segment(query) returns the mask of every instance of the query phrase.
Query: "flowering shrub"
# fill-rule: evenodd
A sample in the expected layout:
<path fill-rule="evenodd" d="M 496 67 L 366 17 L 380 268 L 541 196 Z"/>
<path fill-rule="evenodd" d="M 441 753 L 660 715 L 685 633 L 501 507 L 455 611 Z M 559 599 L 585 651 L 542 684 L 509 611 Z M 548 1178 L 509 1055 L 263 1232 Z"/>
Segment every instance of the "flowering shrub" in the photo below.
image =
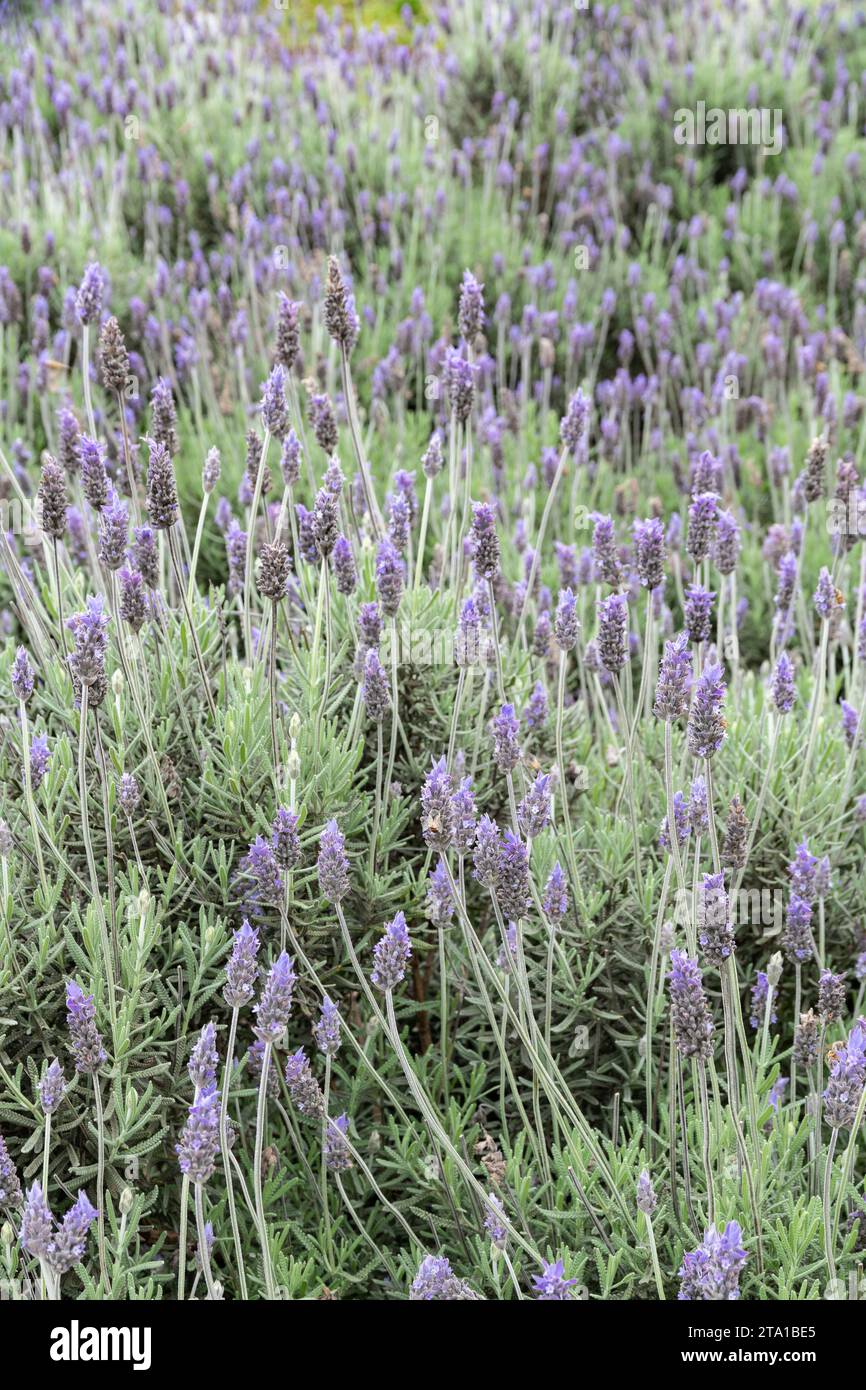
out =
<path fill-rule="evenodd" d="M 446 3 L 403 10 L 388 28 L 227 0 L 210 7 L 75 0 L 8 15 L 0 81 L 0 703 L 0 1278 L 22 1296 L 61 1298 L 496 1300 L 818 1298 L 853 1271 L 862 1242 L 866 943 L 863 933 L 864 767 L 866 230 L 858 203 L 866 24 L 841 4 L 790 14 L 782 3 L 708 17 L 705 6 Z"/>

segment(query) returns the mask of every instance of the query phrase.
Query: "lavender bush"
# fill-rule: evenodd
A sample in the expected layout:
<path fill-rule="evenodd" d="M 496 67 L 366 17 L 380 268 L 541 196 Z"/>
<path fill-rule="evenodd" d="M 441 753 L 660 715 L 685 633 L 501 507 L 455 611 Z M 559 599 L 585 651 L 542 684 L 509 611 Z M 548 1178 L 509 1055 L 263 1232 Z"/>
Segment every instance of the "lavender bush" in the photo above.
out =
<path fill-rule="evenodd" d="M 866 691 L 866 226 L 861 205 L 866 14 L 843 4 L 729 6 L 708 20 L 705 6 L 446 3 L 327 11 L 220 0 L 212 7 L 47 1 L 5 18 L 0 94 L 0 1279 L 22 1297 L 80 1299 L 818 1299 L 845 1285 L 863 1247 L 866 1081 L 863 708 Z"/>

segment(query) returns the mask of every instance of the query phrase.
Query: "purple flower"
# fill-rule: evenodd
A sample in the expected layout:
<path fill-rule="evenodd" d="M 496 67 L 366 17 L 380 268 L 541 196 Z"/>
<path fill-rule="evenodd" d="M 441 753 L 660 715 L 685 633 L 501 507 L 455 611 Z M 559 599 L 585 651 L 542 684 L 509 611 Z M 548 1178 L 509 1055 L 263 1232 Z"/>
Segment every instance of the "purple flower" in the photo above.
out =
<path fill-rule="evenodd" d="M 473 863 L 473 875 L 476 880 L 492 891 L 496 887 L 499 869 L 501 846 L 500 831 L 495 821 L 485 814 L 477 824 Z"/>
<path fill-rule="evenodd" d="M 845 1043 L 837 1044 L 833 1051 L 829 1082 L 824 1094 L 824 1115 L 829 1127 L 836 1129 L 853 1127 L 866 1080 L 866 1028 L 858 1021 Z"/>
<path fill-rule="evenodd" d="M 352 1167 L 351 1152 L 345 1138 L 349 1123 L 348 1114 L 344 1113 L 335 1119 L 329 1119 L 323 1147 L 323 1154 L 326 1166 L 329 1171 L 344 1171 Z"/>
<path fill-rule="evenodd" d="M 411 957 L 411 945 L 405 917 L 402 911 L 397 913 L 393 920 L 386 924 L 383 935 L 374 947 L 374 968 L 371 975 L 372 982 L 384 992 L 392 990 L 403 980 L 405 973 L 405 964 Z"/>
<path fill-rule="evenodd" d="M 453 843 L 456 819 L 453 801 L 453 786 L 451 777 L 447 770 L 446 759 L 442 757 L 434 763 L 425 781 L 421 794 L 421 817 L 422 831 L 427 847 L 439 853 L 446 853 Z"/>
<path fill-rule="evenodd" d="M 181 1173 L 189 1179 L 192 1184 L 205 1184 L 215 1171 L 216 1159 L 220 1145 L 219 1125 L 220 1093 L 215 1087 L 201 1093 L 189 1108 L 187 1120 L 176 1148 Z"/>
<path fill-rule="evenodd" d="M 524 917 L 530 899 L 528 853 L 526 845 L 509 829 L 504 836 L 499 857 L 499 863 L 495 889 L 505 920 L 519 920 Z"/>
<path fill-rule="evenodd" d="M 326 899 L 332 902 L 339 902 L 349 892 L 349 862 L 345 852 L 345 839 L 338 826 L 336 820 L 330 820 L 320 835 L 317 867 L 320 890 Z"/>
<path fill-rule="evenodd" d="M 65 624 L 73 636 L 73 645 L 67 661 L 77 690 L 82 686 L 93 687 L 98 700 L 103 697 L 105 680 L 104 665 L 108 641 L 106 631 L 109 619 L 103 608 L 104 602 L 102 595 L 87 597 L 85 611 L 71 615 Z"/>
<path fill-rule="evenodd" d="M 470 852 L 475 839 L 477 820 L 474 795 L 472 787 L 472 778 L 468 776 L 463 778 L 458 788 L 453 794 L 451 799 L 454 817 L 453 847 L 459 855 L 464 856 Z"/>
<path fill-rule="evenodd" d="M 66 987 L 67 1024 L 70 1036 L 70 1046 L 77 1071 L 84 1074 L 96 1073 L 107 1059 L 100 1035 L 95 1026 L 95 1007 L 93 995 L 85 995 L 80 985 L 75 980 L 67 980 Z"/>
<path fill-rule="evenodd" d="M 358 582 L 357 571 L 351 545 L 344 535 L 338 535 L 331 556 L 331 562 L 335 577 L 338 592 L 344 595 L 351 595 L 355 590 Z"/>
<path fill-rule="evenodd" d="M 658 1200 L 648 1171 L 644 1168 L 639 1177 L 636 1189 L 636 1203 L 638 1210 L 649 1216 L 653 1214 L 657 1206 Z"/>
<path fill-rule="evenodd" d="M 288 871 L 294 870 L 301 862 L 302 852 L 298 832 L 298 816 L 286 807 L 279 807 L 271 826 L 271 843 L 277 863 L 281 869 Z"/>
<path fill-rule="evenodd" d="M 298 310 L 303 306 L 290 300 L 282 291 L 279 296 L 275 355 L 277 362 L 290 371 L 297 357 L 299 346 Z"/>
<path fill-rule="evenodd" d="M 211 1022 L 205 1026 L 191 1052 L 188 1064 L 188 1073 L 194 1088 L 198 1091 L 208 1090 L 216 1084 L 216 1070 L 219 1064 L 219 1057 L 216 1047 L 216 1026 Z"/>
<path fill-rule="evenodd" d="M 796 892 L 792 892 L 787 910 L 785 927 L 782 934 L 781 943 L 787 959 L 796 964 L 808 959 L 812 953 L 811 923 L 812 913 L 810 903 Z"/>
<path fill-rule="evenodd" d="M 546 884 L 542 900 L 542 905 L 545 913 L 552 926 L 557 927 L 568 910 L 569 899 L 566 878 L 561 866 L 557 860 L 551 871 Z"/>
<path fill-rule="evenodd" d="M 244 901 L 248 909 L 253 915 L 260 916 L 263 908 L 280 906 L 283 893 L 283 881 L 272 843 L 258 835 L 240 862 L 239 876 L 244 886 Z"/>
<path fill-rule="evenodd" d="M 812 1009 L 801 1015 L 795 1027 L 792 1051 L 792 1062 L 806 1070 L 817 1060 L 819 1045 L 819 1020 Z"/>
<path fill-rule="evenodd" d="M 171 383 L 166 377 L 159 377 L 155 383 L 151 393 L 151 427 L 152 441 L 167 455 L 169 462 L 179 451 L 179 440 L 177 430 L 177 418 Z M 166 480 L 166 486 L 173 489 L 173 474 L 171 480 Z M 164 466 L 160 459 L 160 467 Z"/>
<path fill-rule="evenodd" d="M 475 377 L 478 370 L 460 352 L 452 348 L 446 353 L 445 368 L 448 397 L 451 410 L 458 422 L 465 422 L 471 413 L 475 394 Z"/>
<path fill-rule="evenodd" d="M 794 860 L 788 865 L 788 872 L 791 880 L 792 892 L 810 902 L 815 896 L 815 880 L 818 863 L 817 857 L 811 854 L 805 840 L 796 848 Z"/>
<path fill-rule="evenodd" d="M 485 320 L 483 293 L 484 286 L 477 281 L 470 271 L 465 270 L 460 293 L 458 315 L 458 325 L 461 335 L 468 344 L 472 345 L 483 327 Z"/>
<path fill-rule="evenodd" d="M 10 679 L 13 691 L 18 700 L 26 704 L 32 696 L 35 684 L 35 675 L 27 651 L 23 646 L 19 646 L 11 668 Z"/>
<path fill-rule="evenodd" d="M 442 437 L 439 430 L 434 430 L 429 440 L 427 448 L 421 457 L 421 465 L 426 478 L 434 479 L 441 471 L 443 466 Z"/>
<path fill-rule="evenodd" d="M 209 495 L 214 491 L 221 475 L 221 458 L 217 448 L 213 447 L 208 451 L 202 471 L 202 485 L 204 493 Z"/>
<path fill-rule="evenodd" d="M 465 1281 L 461 1280 L 454 1274 L 447 1258 L 427 1255 L 422 1261 L 411 1287 L 409 1295 L 409 1301 L 464 1301 L 477 1300 L 477 1296 Z"/>
<path fill-rule="evenodd" d="M 383 613 L 392 618 L 396 616 L 401 600 L 405 576 L 405 565 L 399 552 L 390 539 L 386 537 L 379 543 L 376 561 L 376 586 Z"/>
<path fill-rule="evenodd" d="M 695 496 L 689 508 L 686 547 L 688 553 L 697 564 L 709 554 L 715 539 L 718 516 L 718 495 L 712 492 L 706 492 Z"/>
<path fill-rule="evenodd" d="M 568 588 L 560 591 L 554 628 L 557 643 L 562 651 L 567 651 L 576 646 L 579 634 L 580 626 L 576 611 L 576 601 L 572 590 Z"/>
<path fill-rule="evenodd" d="M 793 665 L 786 652 L 782 652 L 776 664 L 771 680 L 771 696 L 780 715 L 789 713 L 795 701 L 794 672 Z"/>
<path fill-rule="evenodd" d="M 140 803 L 140 790 L 137 780 L 133 774 L 122 773 L 118 786 L 118 802 L 125 815 L 130 818 L 134 815 Z"/>
<path fill-rule="evenodd" d="M 108 499 L 108 480 L 106 472 L 106 451 L 97 439 L 90 439 L 90 435 L 80 435 L 78 441 L 78 459 L 81 466 L 81 483 L 83 494 L 95 511 L 100 513 Z"/>
<path fill-rule="evenodd" d="M 293 1103 L 299 1114 L 308 1119 L 321 1120 L 324 1114 L 324 1099 L 319 1084 L 314 1075 L 304 1049 L 300 1048 L 286 1060 L 285 1078 Z"/>
<path fill-rule="evenodd" d="M 523 718 L 526 725 L 530 730 L 543 728 L 548 718 L 548 699 L 546 687 L 541 680 L 535 682 L 532 694 L 523 712 Z"/>
<path fill-rule="evenodd" d="M 387 677 L 376 650 L 371 648 L 366 654 L 361 695 L 368 716 L 374 723 L 381 724 L 391 704 Z"/>
<path fill-rule="evenodd" d="M 291 488 L 298 482 L 300 471 L 301 445 L 293 429 L 289 429 L 283 441 L 280 463 L 281 472 L 286 487 Z"/>
<path fill-rule="evenodd" d="M 691 829 L 690 825 L 688 804 L 682 792 L 676 792 L 673 797 L 674 811 L 674 819 L 677 835 L 677 842 L 680 847 L 685 844 Z M 659 835 L 659 846 L 670 853 L 671 846 L 669 828 L 669 819 L 667 815 L 662 820 Z"/>
<path fill-rule="evenodd" d="M 847 747 L 852 750 L 857 739 L 859 723 L 859 712 L 849 703 L 842 698 L 840 705 L 842 727 Z"/>
<path fill-rule="evenodd" d="M 694 757 L 709 759 L 717 752 L 725 738 L 726 724 L 722 711 L 726 693 L 721 664 L 709 663 L 697 681 L 688 721 L 688 745 Z"/>
<path fill-rule="evenodd" d="M 296 980 L 292 960 L 284 950 L 272 966 L 267 978 L 260 1000 L 254 1007 L 256 1022 L 253 1031 L 263 1043 L 278 1043 L 285 1032 L 291 1008 L 293 991 Z"/>
<path fill-rule="evenodd" d="M 529 838 L 536 838 L 550 823 L 551 814 L 550 775 L 539 774 L 518 806 L 518 823 L 523 834 Z"/>
<path fill-rule="evenodd" d="M 821 973 L 819 982 L 818 1005 L 818 1012 L 824 1021 L 828 1023 L 836 1021 L 844 1015 L 846 1004 L 846 993 L 844 975 L 836 974 L 825 968 Z"/>
<path fill-rule="evenodd" d="M 42 1193 L 41 1185 L 35 1181 L 27 1192 L 21 1220 L 20 1237 L 22 1248 L 33 1257 L 48 1261 L 49 1257 L 53 1250 L 54 1220 Z M 17 1194 L 20 1201 L 20 1187 Z"/>
<path fill-rule="evenodd" d="M 287 432 L 289 423 L 285 395 L 286 369 L 278 362 L 272 369 L 262 388 L 261 413 L 264 426 L 271 436 L 281 440 Z"/>
<path fill-rule="evenodd" d="M 693 781 L 691 788 L 689 802 L 689 819 L 691 827 L 695 834 L 704 834 L 709 828 L 706 780 L 699 775 Z"/>
<path fill-rule="evenodd" d="M 715 543 L 715 564 L 720 573 L 726 575 L 731 573 L 736 569 L 740 548 L 740 528 L 735 518 L 729 511 L 723 510 L 718 513 Z"/>
<path fill-rule="evenodd" d="M 519 743 L 519 723 L 512 705 L 508 704 L 501 706 L 499 714 L 495 716 L 491 723 L 493 735 L 493 760 L 498 769 L 505 774 L 511 772 L 520 760 L 521 754 Z"/>
<path fill-rule="evenodd" d="M 354 297 L 348 290 L 336 257 L 330 256 L 328 260 L 328 271 L 324 310 L 325 327 L 332 338 L 350 352 L 356 343 L 360 329 L 360 322 L 355 308 Z"/>
<path fill-rule="evenodd" d="M 313 1031 L 316 1043 L 322 1055 L 335 1057 L 341 1045 L 340 1033 L 341 1027 L 341 1017 L 338 1009 L 326 994 L 322 1002 L 319 1019 L 314 1026 Z"/>
<path fill-rule="evenodd" d="M 104 274 L 98 262 L 91 262 L 87 266 L 75 299 L 75 310 L 81 325 L 88 325 L 98 319 L 101 313 L 105 284 Z"/>
<path fill-rule="evenodd" d="M 641 585 L 651 591 L 657 588 L 664 580 L 665 548 L 664 528 L 660 518 L 650 518 L 644 521 L 635 521 L 633 527 L 635 550 L 635 558 Z"/>
<path fill-rule="evenodd" d="M 493 1246 L 496 1250 L 504 1250 L 507 1243 L 507 1228 L 503 1221 L 504 1212 L 503 1205 L 500 1199 L 493 1193 L 488 1193 L 484 1221 L 484 1227 Z"/>
<path fill-rule="evenodd" d="M 714 1027 L 705 996 L 700 967 L 682 951 L 675 949 L 670 952 L 672 968 L 667 977 L 670 983 L 671 1008 L 676 1042 L 681 1055 L 685 1057 L 695 1057 L 702 1061 L 709 1059 L 713 1052 L 712 1040 Z"/>
<path fill-rule="evenodd" d="M 43 1259 L 57 1276 L 66 1273 L 83 1259 L 89 1227 L 98 1214 L 83 1191 L 79 1190 L 76 1202 L 65 1214 L 58 1229 L 37 1182 L 28 1192 L 28 1203 L 22 1220 L 21 1241 L 24 1248 Z"/>
<path fill-rule="evenodd" d="M 709 638 L 712 609 L 715 594 L 697 584 L 692 584 L 686 591 L 685 613 L 684 620 L 690 641 L 694 643 L 704 642 Z"/>
<path fill-rule="evenodd" d="M 627 631 L 628 613 L 627 600 L 624 594 L 613 594 L 598 603 L 598 650 L 603 667 L 613 675 L 625 665 L 627 657 Z"/>
<path fill-rule="evenodd" d="M 734 931 L 729 919 L 729 899 L 724 884 L 724 872 L 705 875 L 699 898 L 698 909 L 698 939 L 708 962 L 720 968 L 735 950 L 736 946 Z"/>
<path fill-rule="evenodd" d="M 174 476 L 174 468 L 168 448 L 155 439 L 149 439 L 148 446 L 150 455 L 147 468 L 147 508 L 151 526 L 157 531 L 169 531 L 177 520 L 178 512 L 177 487 Z"/>
<path fill-rule="evenodd" d="M 770 988 L 769 979 L 767 973 L 763 971 L 758 971 L 756 981 L 751 990 L 751 1010 L 750 1019 L 751 1027 L 756 1030 L 763 1024 L 766 1004 Z M 772 1012 L 770 1018 L 771 1023 L 777 1021 L 775 1012 Z"/>
<path fill-rule="evenodd" d="M 435 869 L 428 879 L 425 908 L 428 919 L 436 926 L 446 926 L 452 920 L 455 909 L 454 898 L 444 860 L 440 856 Z"/>
<path fill-rule="evenodd" d="M 573 456 L 577 456 L 586 433 L 590 410 L 590 404 L 582 390 L 578 389 L 569 400 L 566 413 L 560 423 L 560 437 L 563 444 Z"/>
<path fill-rule="evenodd" d="M 543 1263 L 543 1269 L 541 1275 L 534 1277 L 533 1286 L 538 1301 L 565 1301 L 573 1298 L 571 1290 L 577 1283 L 577 1279 L 565 1279 L 564 1274 L 564 1262 L 560 1260 L 552 1263 Z"/>
<path fill-rule="evenodd" d="M 622 580 L 622 570 L 617 549 L 614 524 L 610 515 L 595 515 L 592 543 L 594 564 L 597 576 L 612 588 L 618 588 Z"/>
<path fill-rule="evenodd" d="M 45 1072 L 39 1084 L 40 1103 L 44 1114 L 48 1115 L 53 1113 L 59 1108 L 66 1090 L 66 1084 L 62 1069 L 58 1060 L 54 1059 Z M 0 1204 L 2 1204 L 2 1197 L 0 1197 Z"/>
<path fill-rule="evenodd" d="M 333 551 L 340 534 L 339 501 L 337 496 L 326 487 L 317 492 L 312 515 L 311 528 L 319 557 L 327 560 Z"/>
<path fill-rule="evenodd" d="M 48 770 L 51 758 L 51 754 L 49 750 L 47 736 L 43 734 L 38 734 L 32 740 L 30 752 L 30 769 L 31 785 L 34 792 L 39 788 Z"/>
<path fill-rule="evenodd" d="M 100 560 L 107 570 L 116 571 L 122 567 L 127 546 L 129 519 L 129 510 L 112 487 L 109 492 L 108 499 L 100 513 L 99 526 L 99 543 L 98 554 Z"/>
<path fill-rule="evenodd" d="M 240 929 L 234 932 L 232 951 L 226 966 L 226 981 L 223 992 L 227 1004 L 233 1009 L 245 1006 L 253 997 L 255 984 L 259 971 L 256 959 L 260 943 L 257 929 L 252 928 L 248 920 L 244 920 Z"/>
<path fill-rule="evenodd" d="M 22 1197 L 22 1191 L 18 1175 L 2 1135 L 0 1135 L 0 1208 L 8 1208 L 17 1207 Z"/>
<path fill-rule="evenodd" d="M 720 1234 L 713 1224 L 706 1230 L 704 1240 L 696 1249 L 685 1254 L 679 1273 L 681 1284 L 677 1299 L 685 1301 L 727 1301 L 740 1299 L 739 1279 L 748 1255 L 741 1245 L 742 1233 L 739 1224 L 731 1220 Z"/>
<path fill-rule="evenodd" d="M 500 545 L 496 529 L 495 512 L 491 505 L 484 503 L 473 503 L 473 519 L 471 531 L 472 552 L 475 569 L 480 579 L 490 582 L 499 574 L 500 560 Z"/>
<path fill-rule="evenodd" d="M 816 611 L 823 620 L 829 620 L 836 606 L 840 606 L 844 601 L 834 585 L 827 567 L 821 569 L 817 586 L 813 598 Z"/>
<path fill-rule="evenodd" d="M 361 606 L 358 616 L 359 633 L 362 642 L 367 648 L 378 647 L 381 638 L 382 622 L 377 603 L 366 603 Z"/>
<path fill-rule="evenodd" d="M 692 655 L 687 635 L 683 632 L 675 640 L 666 642 L 660 665 L 654 703 L 654 713 L 660 720 L 675 721 L 688 713 L 692 678 Z"/>

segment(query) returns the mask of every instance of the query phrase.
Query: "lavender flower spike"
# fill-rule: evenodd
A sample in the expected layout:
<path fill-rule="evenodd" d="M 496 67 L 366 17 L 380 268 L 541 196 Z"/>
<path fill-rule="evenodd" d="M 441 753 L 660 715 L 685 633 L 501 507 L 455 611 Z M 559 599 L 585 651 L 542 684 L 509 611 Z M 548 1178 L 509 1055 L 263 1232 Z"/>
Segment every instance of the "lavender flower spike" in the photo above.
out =
<path fill-rule="evenodd" d="M 95 1007 L 93 995 L 86 995 L 77 981 L 69 980 L 66 986 L 67 1023 L 70 1036 L 70 1045 L 77 1071 L 84 1074 L 96 1073 L 108 1058 L 95 1025 Z"/>
<path fill-rule="evenodd" d="M 216 1027 L 211 1021 L 202 1031 L 192 1050 L 188 1064 L 188 1074 L 193 1085 L 197 1091 L 203 1091 L 212 1087 L 216 1080 L 216 1069 L 219 1063 L 219 1057 L 216 1047 Z"/>
<path fill-rule="evenodd" d="M 48 1067 L 39 1084 L 40 1103 L 44 1114 L 48 1115 L 54 1113 L 59 1107 L 62 1102 L 66 1087 L 65 1080 L 61 1066 L 58 1060 L 54 1059 Z"/>
<path fill-rule="evenodd" d="M 714 1027 L 707 1003 L 702 982 L 702 973 L 698 965 L 683 952 L 675 949 L 671 951 L 672 968 L 668 975 L 674 1031 L 678 1049 L 683 1057 L 694 1057 L 706 1061 L 712 1054 L 712 1038 Z"/>
<path fill-rule="evenodd" d="M 254 986 L 259 972 L 256 958 L 259 947 L 258 931 L 245 919 L 240 929 L 234 933 L 232 953 L 226 967 L 226 981 L 223 993 L 227 1004 L 233 1009 L 243 1007 L 253 998 Z"/>
<path fill-rule="evenodd" d="M 666 642 L 660 665 L 654 703 L 654 712 L 657 718 L 666 721 L 675 721 L 688 713 L 692 678 L 692 655 L 687 634 L 682 633 L 675 640 Z"/>
<path fill-rule="evenodd" d="M 688 722 L 688 743 L 693 756 L 708 759 L 718 751 L 726 735 L 726 722 L 722 713 L 722 707 L 726 693 L 722 668 L 718 663 L 710 663 L 705 669 L 697 681 Z"/>
<path fill-rule="evenodd" d="M 322 1002 L 319 1021 L 314 1025 L 313 1031 L 317 1045 L 322 1054 L 332 1057 L 336 1055 L 340 1047 L 340 1041 L 341 1019 L 339 1010 L 326 994 Z"/>
<path fill-rule="evenodd" d="M 739 1224 L 731 1220 L 720 1234 L 712 1224 L 707 1230 L 703 1242 L 694 1250 L 685 1254 L 679 1273 L 681 1284 L 678 1299 L 684 1301 L 727 1301 L 740 1299 L 739 1279 L 748 1255 L 741 1245 L 742 1233 Z"/>
<path fill-rule="evenodd" d="M 564 1274 L 564 1267 L 563 1260 L 544 1264 L 542 1274 L 534 1278 L 533 1285 L 538 1301 L 565 1301 L 573 1298 L 571 1290 L 577 1283 L 577 1279 L 565 1279 Z"/>
<path fill-rule="evenodd" d="M 292 995 L 296 979 L 291 958 L 284 950 L 271 968 L 260 999 L 253 1009 L 257 1016 L 254 1031 L 259 1039 L 266 1044 L 279 1042 L 285 1032 L 292 1004 Z"/>
<path fill-rule="evenodd" d="M 447 770 L 446 760 L 443 756 L 433 766 L 425 781 L 421 794 L 421 821 L 424 840 L 428 848 L 441 854 L 447 853 L 453 843 L 456 827 L 456 814 L 452 799 L 453 793 L 452 779 Z"/>
<path fill-rule="evenodd" d="M 0 1134 L 0 1208 L 6 1207 L 10 1208 L 19 1206 L 22 1196 L 22 1190 L 18 1175 L 2 1134 Z"/>
<path fill-rule="evenodd" d="M 401 910 L 386 927 L 384 933 L 374 948 L 375 967 L 371 975 L 372 982 L 384 992 L 392 990 L 403 980 L 405 973 L 405 964 L 411 957 L 411 945 L 405 917 Z"/>
<path fill-rule="evenodd" d="M 205 1184 L 214 1172 L 220 1144 L 219 1127 L 219 1090 L 211 1088 L 200 1095 L 189 1109 L 188 1117 L 176 1149 L 181 1173 L 194 1184 Z"/>
<path fill-rule="evenodd" d="M 349 862 L 345 852 L 345 840 L 335 820 L 330 820 L 320 836 L 317 868 L 320 889 L 325 898 L 332 902 L 339 902 L 349 892 Z"/>
<path fill-rule="evenodd" d="M 27 651 L 23 646 L 19 646 L 11 668 L 10 680 L 13 691 L 17 699 L 23 703 L 27 703 L 33 694 L 35 682 L 35 675 Z"/>

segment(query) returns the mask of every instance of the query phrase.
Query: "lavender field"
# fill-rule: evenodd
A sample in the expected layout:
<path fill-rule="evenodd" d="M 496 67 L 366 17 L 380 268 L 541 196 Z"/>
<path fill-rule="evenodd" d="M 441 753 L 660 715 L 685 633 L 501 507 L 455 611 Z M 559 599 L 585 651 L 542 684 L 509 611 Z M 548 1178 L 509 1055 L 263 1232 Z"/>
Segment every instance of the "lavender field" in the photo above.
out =
<path fill-rule="evenodd" d="M 478 0 L 325 6 L 286 1 L 10 0 L 0 10 L 0 1289 L 5 1300 L 812 1301 L 858 1297 L 866 1239 L 866 749 L 866 216 L 866 10 L 850 3 Z"/>

